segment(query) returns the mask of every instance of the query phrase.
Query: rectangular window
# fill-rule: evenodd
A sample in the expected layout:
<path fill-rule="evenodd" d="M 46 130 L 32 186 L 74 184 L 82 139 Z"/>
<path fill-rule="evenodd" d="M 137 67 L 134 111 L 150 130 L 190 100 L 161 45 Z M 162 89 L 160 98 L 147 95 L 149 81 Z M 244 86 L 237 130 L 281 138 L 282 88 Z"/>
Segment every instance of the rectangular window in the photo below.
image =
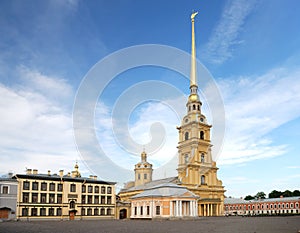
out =
<path fill-rule="evenodd" d="M 30 202 L 35 203 L 39 202 L 38 201 L 38 194 L 36 193 L 32 193 L 32 201 Z"/>
<path fill-rule="evenodd" d="M 81 199 L 82 197 L 82 204 L 85 204 L 86 202 L 86 196 L 84 195 L 82 195 Z"/>
<path fill-rule="evenodd" d="M 88 204 L 92 204 L 92 195 L 88 195 Z"/>
<path fill-rule="evenodd" d="M 82 193 L 85 193 L 86 191 L 86 185 L 82 185 Z"/>
<path fill-rule="evenodd" d="M 107 210 L 107 215 L 111 215 L 112 213 L 111 209 L 109 207 Z"/>
<path fill-rule="evenodd" d="M 144 178 L 146 181 L 147 177 L 147 174 L 144 174 Z"/>
<path fill-rule="evenodd" d="M 135 207 L 134 210 L 134 215 L 137 215 L 137 207 Z"/>
<path fill-rule="evenodd" d="M 23 193 L 23 203 L 28 203 L 29 201 L 29 193 Z"/>
<path fill-rule="evenodd" d="M 37 216 L 37 208 L 32 208 L 31 211 L 31 216 Z"/>
<path fill-rule="evenodd" d="M 76 184 L 71 184 L 70 187 L 70 192 L 76 192 Z"/>
<path fill-rule="evenodd" d="M 95 193 L 99 193 L 99 186 L 95 186 Z"/>
<path fill-rule="evenodd" d="M 42 203 L 46 203 L 46 193 L 41 193 L 41 198 L 40 196 L 41 200 L 40 198 L 41 202 Z"/>
<path fill-rule="evenodd" d="M 92 209 L 90 208 L 88 209 L 87 210 L 87 215 L 90 216 L 92 215 Z"/>
<path fill-rule="evenodd" d="M 28 208 L 22 208 L 22 216 L 28 216 Z"/>
<path fill-rule="evenodd" d="M 60 208 L 57 209 L 57 214 L 55 215 L 60 216 L 62 215 L 62 209 Z"/>
<path fill-rule="evenodd" d="M 100 215 L 105 215 L 105 209 L 103 208 L 101 208 L 100 213 Z"/>
<path fill-rule="evenodd" d="M 62 192 L 63 190 L 63 184 L 58 184 L 57 187 L 57 191 Z"/>
<path fill-rule="evenodd" d="M 49 203 L 55 203 L 55 194 L 51 193 L 50 195 L 49 193 Z"/>
<path fill-rule="evenodd" d="M 105 186 L 101 186 L 101 194 L 105 194 L 105 190 L 106 192 L 105 187 Z"/>
<path fill-rule="evenodd" d="M 54 183 L 50 183 L 49 188 L 50 191 L 55 191 L 55 184 Z"/>
<path fill-rule="evenodd" d="M 160 206 L 156 206 L 156 215 L 160 215 Z"/>
<path fill-rule="evenodd" d="M 8 194 L 8 186 L 2 186 L 2 194 Z"/>
<path fill-rule="evenodd" d="M 62 194 L 57 194 L 57 203 L 60 204 L 62 203 Z"/>
<path fill-rule="evenodd" d="M 54 208 L 49 208 L 49 213 L 48 211 L 49 215 L 50 216 L 54 216 Z"/>
<path fill-rule="evenodd" d="M 46 191 L 47 189 L 47 183 L 43 182 L 42 184 L 41 182 L 41 189 L 42 191 Z"/>
<path fill-rule="evenodd" d="M 94 210 L 94 215 L 97 215 L 95 216 L 99 215 L 99 210 L 100 209 L 96 208 Z"/>
<path fill-rule="evenodd" d="M 107 196 L 107 204 L 112 204 L 112 197 L 111 196 Z"/>
<path fill-rule="evenodd" d="M 101 204 L 105 204 L 105 196 L 101 196 Z"/>
<path fill-rule="evenodd" d="M 46 208 L 41 208 L 40 211 L 40 216 L 46 216 Z"/>
<path fill-rule="evenodd" d="M 107 188 L 107 193 L 110 194 L 112 193 L 112 188 L 110 187 Z"/>
<path fill-rule="evenodd" d="M 94 196 L 94 204 L 99 204 L 99 196 Z"/>
<path fill-rule="evenodd" d="M 85 214 L 85 209 L 83 207 L 81 210 L 81 215 L 84 216 Z"/>
<path fill-rule="evenodd" d="M 90 184 L 88 187 L 88 193 L 92 193 L 93 192 L 93 188 Z"/>
<path fill-rule="evenodd" d="M 24 181 L 23 184 L 23 189 L 25 190 L 29 190 L 30 184 L 28 181 Z"/>
<path fill-rule="evenodd" d="M 143 215 L 143 206 L 141 206 L 140 209 L 140 215 Z"/>
<path fill-rule="evenodd" d="M 32 185 L 32 190 L 38 190 L 38 182 L 33 182 Z"/>
<path fill-rule="evenodd" d="M 150 215 L 150 206 L 147 206 L 147 215 Z"/>

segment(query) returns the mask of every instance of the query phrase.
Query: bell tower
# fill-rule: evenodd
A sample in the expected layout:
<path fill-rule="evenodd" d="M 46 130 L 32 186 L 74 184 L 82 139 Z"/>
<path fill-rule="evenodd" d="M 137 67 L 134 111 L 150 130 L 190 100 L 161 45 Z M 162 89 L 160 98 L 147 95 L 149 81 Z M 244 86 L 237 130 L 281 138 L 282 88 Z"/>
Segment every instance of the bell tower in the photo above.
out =
<path fill-rule="evenodd" d="M 187 113 L 182 119 L 181 126 L 177 128 L 179 132 L 178 155 L 179 156 L 177 172 L 178 170 L 178 178 L 182 185 L 201 197 L 198 203 L 199 216 L 217 216 L 222 214 L 224 194 L 225 191 L 221 181 L 217 179 L 217 171 L 216 162 L 212 160 L 211 149 L 212 146 L 210 130 L 212 126 L 208 124 L 206 117 L 201 111 L 202 104 L 198 94 L 197 76 L 196 57 L 195 34 L 195 29 L 194 27 L 195 17 L 198 13 L 197 11 L 191 15 L 192 31 L 191 56 L 190 87 L 190 94 L 186 103 Z M 201 199 L 206 200 L 204 203 Z"/>
<path fill-rule="evenodd" d="M 135 174 L 135 186 L 137 186 L 142 185 L 151 181 L 152 181 L 152 173 L 153 171 L 152 166 L 153 165 L 148 162 L 147 161 L 147 155 L 145 151 L 144 150 L 141 154 L 141 161 L 135 165 L 135 170 L 134 168 Z"/>

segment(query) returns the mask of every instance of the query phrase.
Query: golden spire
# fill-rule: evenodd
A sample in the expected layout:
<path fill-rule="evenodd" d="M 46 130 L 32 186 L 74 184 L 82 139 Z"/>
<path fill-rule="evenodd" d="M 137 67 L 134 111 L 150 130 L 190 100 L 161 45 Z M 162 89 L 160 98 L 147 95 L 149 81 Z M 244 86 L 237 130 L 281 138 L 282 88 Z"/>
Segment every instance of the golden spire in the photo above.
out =
<path fill-rule="evenodd" d="M 197 86 L 196 68 L 196 55 L 195 38 L 194 20 L 194 19 L 198 12 L 193 12 L 191 16 L 192 28 L 192 35 L 191 52 L 191 63 L 190 80 L 190 87 L 195 86 Z"/>

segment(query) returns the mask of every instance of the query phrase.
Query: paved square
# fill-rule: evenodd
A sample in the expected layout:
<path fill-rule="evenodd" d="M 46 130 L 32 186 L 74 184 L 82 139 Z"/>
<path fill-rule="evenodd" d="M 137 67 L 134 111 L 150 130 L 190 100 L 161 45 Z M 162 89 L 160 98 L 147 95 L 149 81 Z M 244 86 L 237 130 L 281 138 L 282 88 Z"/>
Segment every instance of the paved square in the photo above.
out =
<path fill-rule="evenodd" d="M 201 232 L 222 233 L 231 233 L 235 232 L 240 233 L 297 233 L 300 228 L 300 216 L 293 216 L 289 217 L 218 217 L 200 218 L 196 220 L 107 220 L 63 221 L 43 221 L 21 222 L 4 222 L 0 223 L 0 233 L 52 233 L 56 232 L 73 233 L 127 233 L 197 233 Z"/>

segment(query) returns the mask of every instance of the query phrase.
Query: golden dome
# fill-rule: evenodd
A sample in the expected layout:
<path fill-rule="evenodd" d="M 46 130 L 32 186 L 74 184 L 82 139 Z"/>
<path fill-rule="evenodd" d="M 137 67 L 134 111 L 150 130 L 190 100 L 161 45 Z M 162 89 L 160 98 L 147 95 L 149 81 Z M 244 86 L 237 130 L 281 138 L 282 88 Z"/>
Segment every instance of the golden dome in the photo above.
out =
<path fill-rule="evenodd" d="M 199 101 L 199 98 L 197 94 L 191 94 L 189 97 L 189 101 Z"/>

